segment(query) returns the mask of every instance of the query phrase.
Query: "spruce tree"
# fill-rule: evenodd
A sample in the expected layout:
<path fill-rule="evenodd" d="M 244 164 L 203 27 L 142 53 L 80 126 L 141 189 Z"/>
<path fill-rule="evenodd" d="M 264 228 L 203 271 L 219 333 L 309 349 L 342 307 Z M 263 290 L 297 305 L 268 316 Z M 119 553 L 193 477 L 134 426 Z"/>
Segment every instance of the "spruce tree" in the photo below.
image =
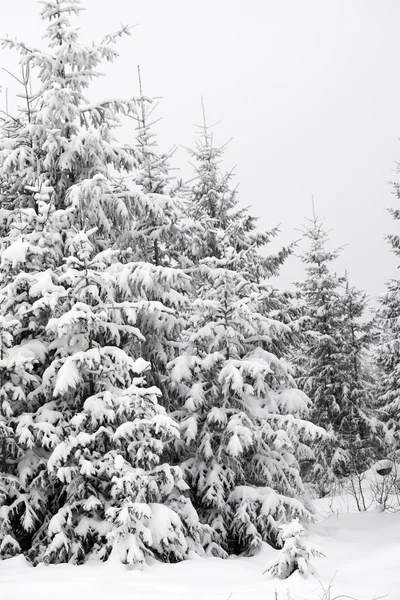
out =
<path fill-rule="evenodd" d="M 387 450 L 396 459 L 400 453 L 400 354 L 400 323 L 399 319 L 400 311 L 399 295 L 400 289 L 400 280 L 393 278 L 386 283 L 386 292 L 378 299 L 379 305 L 376 315 L 376 322 L 380 333 L 375 353 L 375 358 L 378 369 L 377 401 L 376 403 L 379 414 L 386 424 L 391 434 L 391 447 Z M 395 256 L 400 257 L 400 236 L 396 234 L 388 234 L 386 238 Z M 389 212 L 395 221 L 400 221 L 400 209 L 390 207 Z M 393 183 L 395 197 L 400 198 L 399 183 Z"/>
<path fill-rule="evenodd" d="M 79 232 L 70 242 L 69 255 L 60 281 L 71 291 L 67 299 L 61 296 L 55 310 L 56 316 L 49 321 L 47 328 L 53 335 L 57 352 L 43 379 L 43 388 L 50 398 L 44 409 L 58 410 L 62 415 L 62 428 L 66 433 L 50 455 L 47 470 L 62 483 L 63 501 L 48 525 L 50 540 L 43 559 L 52 562 L 67 561 L 82 562 L 88 554 L 94 552 L 105 559 L 117 541 L 123 563 L 143 563 L 146 556 L 155 556 L 164 560 L 178 560 L 183 558 L 190 547 L 186 538 L 187 529 L 181 519 L 188 506 L 182 494 L 187 488 L 179 468 L 159 463 L 165 445 L 179 435 L 178 426 L 158 404 L 159 389 L 147 386 L 143 375 L 150 365 L 140 357 L 135 360 L 131 357 L 132 338 L 144 339 L 135 326 L 137 316 L 135 302 L 116 303 L 116 284 L 106 267 L 113 257 L 112 250 L 96 254 L 89 238 L 96 232 Z M 182 504 L 181 517 L 170 506 L 177 507 Z M 160 518 L 164 524 L 160 531 Z M 198 538 L 202 530 L 198 528 Z"/>
<path fill-rule="evenodd" d="M 82 10 L 78 0 L 45 0 L 41 16 L 48 22 L 46 37 L 48 49 L 43 51 L 9 39 L 4 44 L 20 51 L 22 63 L 36 72 L 40 87 L 28 100 L 28 108 L 21 115 L 16 135 L 1 137 L 1 173 L 6 204 L 11 210 L 1 252 L 0 304 L 2 312 L 0 347 L 2 475 L 0 493 L 0 545 L 3 558 L 21 550 L 34 562 L 84 561 L 91 553 L 105 559 L 114 548 L 120 550 L 122 562 L 133 564 L 153 555 L 164 560 L 178 560 L 210 543 L 210 529 L 200 525 L 193 507 L 183 494 L 187 488 L 179 467 L 162 463 L 162 455 L 178 434 L 178 427 L 159 404 L 160 390 L 148 384 L 145 375 L 151 365 L 141 356 L 140 348 L 145 339 L 138 327 L 139 315 L 152 308 L 139 296 L 122 298 L 124 245 L 134 226 L 133 192 L 114 178 L 116 169 L 123 175 L 138 167 L 142 154 L 133 147 L 120 146 L 113 133 L 122 115 L 136 112 L 137 102 L 114 100 L 90 105 L 83 94 L 102 61 L 115 59 L 114 43 L 126 28 L 92 46 L 83 45 L 69 19 Z"/>
<path fill-rule="evenodd" d="M 355 472 L 359 472 L 368 467 L 379 444 L 379 424 L 372 412 L 372 396 L 363 365 L 363 358 L 371 341 L 370 325 L 362 321 L 366 300 L 364 295 L 348 285 L 345 277 L 338 277 L 331 269 L 331 264 L 337 257 L 340 251 L 327 249 L 328 235 L 321 222 L 315 215 L 303 234 L 310 245 L 301 257 L 307 270 L 305 280 L 298 285 L 302 294 L 304 322 L 304 338 L 296 360 L 299 386 L 312 399 L 310 418 L 313 423 L 325 429 L 328 435 L 325 439 L 321 439 L 314 449 L 316 460 L 304 464 L 305 478 L 317 487 L 319 493 L 324 494 L 341 478 Z"/>
<path fill-rule="evenodd" d="M 184 334 L 186 345 L 184 354 L 170 363 L 171 375 L 181 407 L 175 414 L 181 425 L 181 439 L 177 444 L 178 456 L 191 489 L 192 499 L 203 521 L 217 531 L 219 548 L 214 546 L 213 551 L 222 555 L 229 553 L 253 553 L 264 540 L 275 546 L 281 545 L 279 525 L 295 516 L 306 519 L 312 516 L 301 501 L 302 489 L 298 460 L 302 452 L 308 454 L 307 443 L 319 433 L 306 419 L 308 410 L 306 396 L 296 389 L 285 361 L 274 353 L 275 349 L 285 347 L 285 338 L 290 335 L 290 326 L 274 318 L 283 304 L 264 280 L 276 273 L 290 250 L 285 249 L 277 256 L 265 256 L 259 251 L 277 231 L 258 233 L 255 220 L 246 209 L 239 208 L 236 190 L 230 188 L 231 174 L 222 173 L 219 165 L 224 149 L 214 147 L 210 131 L 205 127 L 192 155 L 196 160 L 196 178 L 187 207 L 188 215 L 203 225 L 204 231 L 187 250 L 194 264 L 193 278 L 195 287 L 190 324 Z M 266 314 L 269 293 L 274 299 L 274 316 Z"/>
<path fill-rule="evenodd" d="M 347 378 L 347 384 L 344 390 L 346 402 L 350 408 L 342 423 L 341 435 L 346 439 L 346 443 L 351 457 L 349 465 L 350 473 L 361 473 L 370 467 L 373 462 L 386 456 L 389 443 L 390 436 L 376 408 L 376 401 L 375 397 L 376 383 L 370 373 L 371 349 L 376 340 L 376 329 L 372 321 L 365 314 L 368 307 L 368 300 L 366 294 L 350 284 L 346 273 L 344 289 L 341 296 L 343 311 L 344 352 L 346 361 L 344 366 Z"/>
<path fill-rule="evenodd" d="M 318 546 L 309 543 L 304 540 L 305 531 L 298 519 L 294 519 L 291 523 L 283 527 L 282 537 L 284 544 L 282 549 L 276 558 L 271 561 L 264 572 L 280 579 L 286 579 L 296 571 L 306 578 L 309 574 L 314 574 L 314 568 L 310 561 L 314 558 L 324 557 Z"/>
<path fill-rule="evenodd" d="M 136 151 L 141 163 L 133 176 L 133 185 L 129 186 L 132 216 L 132 227 L 123 240 L 123 265 L 117 265 L 121 299 L 133 297 L 141 300 L 138 310 L 138 326 L 145 338 L 141 346 L 141 355 L 153 365 L 147 377 L 163 391 L 163 403 L 168 406 L 173 402 L 165 365 L 178 355 L 181 331 L 184 326 L 192 283 L 187 271 L 191 264 L 184 251 L 191 238 L 192 224 L 184 215 L 182 198 L 176 191 L 175 179 L 171 174 L 170 162 L 173 152 L 164 153 L 159 150 L 155 126 L 157 122 L 153 116 L 156 105 L 142 93 L 140 70 L 139 71 L 140 95 L 138 101 L 138 113 L 132 117 L 136 123 Z"/>

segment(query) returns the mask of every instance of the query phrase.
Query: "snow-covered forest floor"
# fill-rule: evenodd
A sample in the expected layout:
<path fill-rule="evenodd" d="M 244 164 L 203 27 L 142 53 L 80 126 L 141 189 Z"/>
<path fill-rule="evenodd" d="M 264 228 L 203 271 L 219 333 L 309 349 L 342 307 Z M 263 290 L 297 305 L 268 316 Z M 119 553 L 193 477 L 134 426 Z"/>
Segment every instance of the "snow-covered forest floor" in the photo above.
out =
<path fill-rule="evenodd" d="M 106 563 L 90 561 L 83 566 L 61 565 L 30 567 L 22 556 L 0 562 L 0 596 L 1 600 L 124 600 L 223 600 L 334 600 L 346 595 L 358 600 L 372 600 L 382 596 L 392 600 L 400 599 L 399 561 L 400 557 L 400 512 L 380 512 L 375 507 L 365 512 L 358 512 L 351 494 L 316 500 L 317 521 L 310 526 L 309 541 L 319 545 L 326 557 L 315 560 L 315 575 L 305 579 L 296 572 L 286 580 L 278 580 L 262 574 L 266 566 L 276 552 L 266 545 L 260 553 L 250 558 L 233 558 L 226 560 L 193 556 L 191 560 L 173 564 L 163 564 L 152 560 L 144 570 L 130 569 L 121 564 L 118 557 L 113 557 Z M 331 596 L 327 593 L 331 584 Z"/>

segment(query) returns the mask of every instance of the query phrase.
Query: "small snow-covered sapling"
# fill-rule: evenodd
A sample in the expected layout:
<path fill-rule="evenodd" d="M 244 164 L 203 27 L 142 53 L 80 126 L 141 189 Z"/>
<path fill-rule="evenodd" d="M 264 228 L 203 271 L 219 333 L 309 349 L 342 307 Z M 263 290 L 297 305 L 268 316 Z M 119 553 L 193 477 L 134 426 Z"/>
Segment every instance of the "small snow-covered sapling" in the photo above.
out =
<path fill-rule="evenodd" d="M 310 563 L 311 558 L 324 556 L 318 546 L 305 542 L 304 538 L 307 533 L 297 517 L 288 524 L 281 526 L 282 532 L 281 536 L 284 544 L 277 557 L 270 562 L 263 574 L 268 573 L 280 579 L 287 579 L 294 571 L 298 570 L 301 575 L 305 577 L 314 572 L 313 566 Z"/>

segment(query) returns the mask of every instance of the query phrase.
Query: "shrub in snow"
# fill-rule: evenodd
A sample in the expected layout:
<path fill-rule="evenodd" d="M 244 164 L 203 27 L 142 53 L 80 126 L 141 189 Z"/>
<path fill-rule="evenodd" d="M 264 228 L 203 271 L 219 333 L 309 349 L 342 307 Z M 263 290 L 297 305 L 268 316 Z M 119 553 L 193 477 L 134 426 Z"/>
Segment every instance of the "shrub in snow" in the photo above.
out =
<path fill-rule="evenodd" d="M 368 493 L 381 511 L 387 511 L 396 512 L 400 511 L 400 470 L 397 462 L 389 460 L 381 460 L 376 463 L 373 468 L 373 477 L 368 476 Z"/>
<path fill-rule="evenodd" d="M 283 547 L 279 552 L 276 558 L 271 561 L 264 572 L 280 579 L 287 579 L 293 572 L 298 571 L 301 575 L 306 577 L 310 574 L 314 574 L 314 568 L 310 562 L 313 558 L 324 556 L 316 545 L 305 542 L 304 538 L 306 533 L 298 519 L 294 519 L 288 524 L 281 527 L 281 536 L 283 543 Z"/>

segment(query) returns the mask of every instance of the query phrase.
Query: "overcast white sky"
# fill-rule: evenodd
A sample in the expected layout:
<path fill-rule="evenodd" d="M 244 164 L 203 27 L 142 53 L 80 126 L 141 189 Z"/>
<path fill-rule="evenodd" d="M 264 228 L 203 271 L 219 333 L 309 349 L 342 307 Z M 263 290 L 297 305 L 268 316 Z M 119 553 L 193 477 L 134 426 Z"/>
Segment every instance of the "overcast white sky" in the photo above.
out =
<path fill-rule="evenodd" d="M 384 281 L 398 276 L 397 263 L 382 236 L 397 229 L 385 209 L 397 203 L 387 182 L 396 178 L 396 160 L 400 161 L 400 2 L 396 0 L 107 0 L 84 0 L 86 11 L 80 21 L 85 39 L 92 40 L 117 29 L 121 23 L 139 25 L 119 44 L 120 61 L 104 69 L 108 76 L 96 84 L 95 95 L 128 97 L 137 94 L 136 64 L 141 65 L 145 94 L 163 96 L 159 112 L 163 119 L 159 125 L 160 145 L 168 150 L 173 144 L 191 146 L 195 139 L 193 125 L 201 120 L 200 97 L 204 96 L 209 121 L 221 121 L 216 130 L 216 140 L 223 142 L 233 137 L 226 153 L 226 167 L 235 165 L 241 201 L 260 217 L 260 226 L 268 228 L 281 223 L 280 242 L 286 243 L 300 236 L 297 230 L 311 213 L 310 193 L 314 194 L 317 210 L 329 228 L 334 246 L 347 244 L 337 265 L 338 271 L 348 269 L 352 282 L 374 296 L 384 291 Z M 38 45 L 44 26 L 39 17 L 40 5 L 33 0 L 3 0 L 0 36 L 7 34 Z M 289 259 L 281 274 L 285 285 L 301 277 L 301 267 L 297 259 Z M 0 55 L 0 66 L 15 68 L 15 60 L 8 50 Z M 14 85 L 6 73 L 0 73 L 1 84 L 13 93 Z M 181 149 L 176 156 L 176 164 L 188 161 Z M 4 93 L 0 103 L 4 107 Z"/>

